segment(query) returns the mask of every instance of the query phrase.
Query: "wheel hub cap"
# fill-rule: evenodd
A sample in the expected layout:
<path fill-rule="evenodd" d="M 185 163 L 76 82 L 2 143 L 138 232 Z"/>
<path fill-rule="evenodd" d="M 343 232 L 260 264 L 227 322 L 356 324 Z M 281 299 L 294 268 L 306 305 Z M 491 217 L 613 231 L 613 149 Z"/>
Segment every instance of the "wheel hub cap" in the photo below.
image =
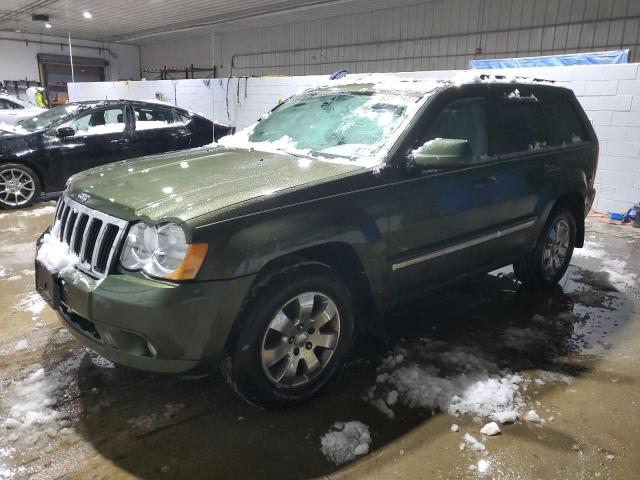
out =
<path fill-rule="evenodd" d="M 564 266 L 567 256 L 571 239 L 571 233 L 569 225 L 566 219 L 559 217 L 549 230 L 543 253 L 543 269 L 545 274 L 550 277 L 554 276 Z"/>
<path fill-rule="evenodd" d="M 326 295 L 318 292 L 306 292 L 287 301 L 276 313 L 269 324 L 263 338 L 261 352 L 261 358 L 263 370 L 268 379 L 279 388 L 300 387 L 311 381 L 327 367 L 339 341 L 340 329 L 340 316 L 335 302 Z"/>
<path fill-rule="evenodd" d="M 9 168 L 0 171 L 0 202 L 10 206 L 17 206 L 25 204 L 29 202 L 35 193 L 35 185 L 34 180 L 29 173 L 17 168 Z"/>

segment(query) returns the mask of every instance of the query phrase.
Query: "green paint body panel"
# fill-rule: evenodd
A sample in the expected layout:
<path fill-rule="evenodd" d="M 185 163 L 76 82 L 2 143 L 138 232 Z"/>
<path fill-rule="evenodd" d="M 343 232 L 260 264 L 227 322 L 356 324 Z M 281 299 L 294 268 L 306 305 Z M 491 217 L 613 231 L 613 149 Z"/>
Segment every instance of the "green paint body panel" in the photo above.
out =
<path fill-rule="evenodd" d="M 112 360 L 142 369 L 175 373 L 191 371 L 199 365 L 219 362 L 233 326 L 255 279 L 269 262 L 289 254 L 331 262 L 336 258 L 354 258 L 352 276 L 362 278 L 372 303 L 379 312 L 410 297 L 468 275 L 485 272 L 511 263 L 533 248 L 555 202 L 569 195 L 587 202 L 592 198 L 598 146 L 595 134 L 570 90 L 538 85 L 516 84 L 475 84 L 441 89 L 425 104 L 388 153 L 383 165 L 373 169 L 289 155 L 216 147 L 171 153 L 113 164 L 73 176 L 66 193 L 87 206 L 129 221 L 143 221 L 153 225 L 172 221 L 183 226 L 189 243 L 208 243 L 208 255 L 195 281 L 172 283 L 115 269 L 101 282 L 79 272 L 64 275 L 63 298 L 70 310 L 60 315 L 83 342 Z M 531 91 L 541 98 L 549 92 L 565 96 L 578 109 L 588 137 L 575 145 L 493 157 L 477 163 L 436 170 L 408 164 L 406 158 L 440 110 L 454 100 L 482 97 L 491 108 L 494 97 L 503 96 L 517 87 L 523 96 Z M 96 342 L 74 323 L 75 316 L 91 320 L 103 340 Z M 142 354 L 127 354 L 109 344 L 124 339 L 131 348 L 142 348 Z M 146 340 L 153 346 L 156 356 L 143 355 Z M 430 259 L 403 268 L 397 267 L 422 257 Z"/>

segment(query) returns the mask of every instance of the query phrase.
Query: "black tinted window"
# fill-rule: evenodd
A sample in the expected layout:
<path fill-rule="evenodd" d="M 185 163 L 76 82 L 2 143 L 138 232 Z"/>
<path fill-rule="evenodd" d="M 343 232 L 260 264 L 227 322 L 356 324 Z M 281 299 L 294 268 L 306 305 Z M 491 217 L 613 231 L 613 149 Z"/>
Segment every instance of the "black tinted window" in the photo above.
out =
<path fill-rule="evenodd" d="M 587 139 L 583 125 L 574 107 L 568 100 L 560 98 L 554 98 L 544 102 L 544 108 L 545 114 L 549 128 L 549 145 L 558 146 L 579 142 Z"/>
<path fill-rule="evenodd" d="M 432 140 L 436 138 L 449 139 L 458 139 L 467 140 L 471 146 L 473 159 L 477 159 L 487 154 L 487 128 L 485 100 L 481 98 L 472 98 L 453 102 L 445 107 L 436 117 L 429 127 L 425 141 Z"/>
<path fill-rule="evenodd" d="M 514 99 L 508 98 L 499 98 L 497 104 L 494 119 L 496 126 L 496 140 L 493 154 L 508 154 L 538 149 L 547 145 L 547 128 L 544 115 L 540 104 L 533 98 Z"/>

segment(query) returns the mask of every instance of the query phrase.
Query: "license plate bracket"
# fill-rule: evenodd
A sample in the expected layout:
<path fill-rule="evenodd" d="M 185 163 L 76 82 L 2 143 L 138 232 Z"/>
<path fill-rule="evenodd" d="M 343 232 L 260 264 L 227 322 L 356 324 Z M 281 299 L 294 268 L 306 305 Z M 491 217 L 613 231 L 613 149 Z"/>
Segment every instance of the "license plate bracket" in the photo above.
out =
<path fill-rule="evenodd" d="M 43 265 L 39 262 L 37 260 L 35 265 L 36 275 L 36 290 L 51 307 L 55 309 L 58 309 L 60 305 L 61 295 L 61 286 L 56 274 L 52 273 Z"/>

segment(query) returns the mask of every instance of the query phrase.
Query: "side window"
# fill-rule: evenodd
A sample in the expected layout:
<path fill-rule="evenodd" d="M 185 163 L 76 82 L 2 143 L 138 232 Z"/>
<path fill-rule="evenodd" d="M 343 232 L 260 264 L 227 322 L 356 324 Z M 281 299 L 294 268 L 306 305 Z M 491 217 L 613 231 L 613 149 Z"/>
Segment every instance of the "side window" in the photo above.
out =
<path fill-rule="evenodd" d="M 20 109 L 24 108 L 22 105 L 12 102 L 9 100 L 4 99 L 0 99 L 0 109 L 10 109 L 8 110 L 16 109 Z"/>
<path fill-rule="evenodd" d="M 534 98 L 498 98 L 494 118 L 496 126 L 495 130 L 497 137 L 492 154 L 503 155 L 534 150 L 547 146 L 547 127 L 544 114 L 540 105 Z"/>
<path fill-rule="evenodd" d="M 473 161 L 487 156 L 488 148 L 486 101 L 482 98 L 470 98 L 452 102 L 443 108 L 434 119 L 427 131 L 425 141 L 429 141 L 437 138 L 467 140 L 471 147 Z"/>
<path fill-rule="evenodd" d="M 176 112 L 177 122 L 181 125 L 186 125 L 192 120 L 189 116 L 177 111 Z"/>
<path fill-rule="evenodd" d="M 154 107 L 146 107 L 134 106 L 135 126 L 135 130 L 145 130 L 169 127 L 170 126 L 174 126 L 175 122 L 173 112 L 169 109 Z"/>
<path fill-rule="evenodd" d="M 107 133 L 116 133 L 123 132 L 125 128 L 125 117 L 123 107 L 118 107 L 92 111 L 73 120 L 66 125 L 72 127 L 75 131 L 77 136 L 106 134 Z"/>
<path fill-rule="evenodd" d="M 562 146 L 587 140 L 587 136 L 583 124 L 574 107 L 568 100 L 561 98 L 554 98 L 544 104 L 545 115 L 549 126 L 549 145 L 554 146 Z"/>

